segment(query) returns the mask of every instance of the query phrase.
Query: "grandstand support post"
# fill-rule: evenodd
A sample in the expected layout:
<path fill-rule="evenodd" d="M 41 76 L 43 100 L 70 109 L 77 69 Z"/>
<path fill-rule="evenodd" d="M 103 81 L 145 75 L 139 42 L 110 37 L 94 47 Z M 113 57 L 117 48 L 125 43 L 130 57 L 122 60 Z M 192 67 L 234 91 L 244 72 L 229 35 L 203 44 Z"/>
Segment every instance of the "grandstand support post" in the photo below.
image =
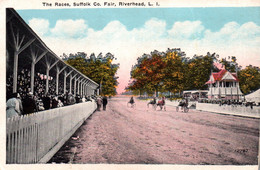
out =
<path fill-rule="evenodd" d="M 85 95 L 84 94 L 84 91 L 85 81 L 83 81 L 82 85 L 82 89 L 81 96 Z"/>
<path fill-rule="evenodd" d="M 85 96 L 86 95 L 88 95 L 88 87 L 89 81 L 87 81 L 86 86 Z"/>
<path fill-rule="evenodd" d="M 35 70 L 35 66 L 38 61 L 46 54 L 47 54 L 48 51 L 47 50 L 42 53 L 39 57 L 37 57 L 38 53 L 38 52 L 36 53 L 32 48 L 32 46 L 30 46 L 31 48 L 30 47 L 31 53 L 32 62 L 31 65 L 31 74 L 30 83 L 31 83 L 30 86 L 32 94 L 34 91 L 34 84 Z"/>
<path fill-rule="evenodd" d="M 18 64 L 18 54 L 15 50 L 14 55 L 14 61 L 13 76 L 13 93 L 17 92 L 17 78 Z"/>
<path fill-rule="evenodd" d="M 59 74 L 68 66 L 63 67 L 60 71 L 60 68 L 57 64 L 56 67 L 56 94 L 59 94 Z"/>
<path fill-rule="evenodd" d="M 49 61 L 48 62 L 46 58 L 46 77 L 47 75 L 46 80 L 46 87 L 45 94 L 47 94 L 49 90 L 49 72 L 54 66 L 56 64 L 60 61 L 59 60 L 55 61 L 52 65 Z"/>
<path fill-rule="evenodd" d="M 78 75 L 76 74 L 74 76 L 70 75 L 70 92 L 72 94 L 72 81 Z M 75 81 L 74 81 L 74 87 L 75 87 Z M 75 94 L 75 90 L 74 90 L 74 94 Z M 75 88 L 74 89 L 75 89 Z"/>
<path fill-rule="evenodd" d="M 88 81 L 87 85 L 86 89 L 87 87 L 87 95 L 90 95 L 90 90 L 89 89 L 90 85 L 90 81 Z"/>
<path fill-rule="evenodd" d="M 82 95 L 82 86 L 84 78 L 83 77 L 80 81 L 80 90 L 79 95 Z"/>
<path fill-rule="evenodd" d="M 86 95 L 88 95 L 88 87 L 89 81 L 87 81 L 86 86 L 85 96 Z"/>
<path fill-rule="evenodd" d="M 72 86 L 71 88 L 72 82 L 72 75 L 70 73 L 70 78 L 69 89 L 69 93 L 71 93 L 71 90 Z"/>
<path fill-rule="evenodd" d="M 89 92 L 91 96 L 92 94 L 92 88 L 90 83 L 89 88 Z"/>
<path fill-rule="evenodd" d="M 82 85 L 83 79 L 81 79 L 80 82 L 79 91 L 79 95 L 81 95 L 82 89 Z"/>
<path fill-rule="evenodd" d="M 85 95 L 85 88 L 87 79 L 85 79 L 83 84 L 83 88 L 82 92 L 83 90 L 82 95 Z"/>
<path fill-rule="evenodd" d="M 83 88 L 84 80 L 82 80 L 81 85 L 81 92 L 80 94 L 82 97 L 83 93 Z"/>
<path fill-rule="evenodd" d="M 84 84 L 84 91 L 83 95 L 85 96 L 86 90 L 86 81 Z"/>
<path fill-rule="evenodd" d="M 58 66 L 56 64 L 56 92 L 57 96 L 59 93 L 58 89 L 59 85 L 59 77 L 60 71 L 59 73 L 60 70 Z"/>
<path fill-rule="evenodd" d="M 86 95 L 86 88 L 87 80 L 85 80 L 83 90 L 83 95 Z"/>
<path fill-rule="evenodd" d="M 85 81 L 83 79 L 81 86 L 81 97 L 83 95 L 84 91 L 84 83 Z"/>
<path fill-rule="evenodd" d="M 75 78 L 74 83 L 74 94 L 76 97 L 76 86 L 77 78 Z"/>
<path fill-rule="evenodd" d="M 79 77 L 75 79 L 74 84 L 74 93 L 75 97 L 77 93 L 77 86 L 76 88 L 77 84 L 78 79 L 79 81 L 80 75 Z"/>
<path fill-rule="evenodd" d="M 89 81 L 87 81 L 85 88 L 86 88 L 85 93 L 85 95 L 88 95 L 88 85 Z"/>
<path fill-rule="evenodd" d="M 71 70 L 69 73 L 65 71 L 64 76 L 64 95 L 66 92 L 66 78 L 75 70 Z"/>
<path fill-rule="evenodd" d="M 91 82 L 89 81 L 88 80 L 87 87 L 87 93 L 88 97 L 90 94 L 90 86 Z"/>
<path fill-rule="evenodd" d="M 77 93 L 78 95 L 79 93 L 80 84 L 79 86 L 80 83 L 80 80 L 79 78 L 78 82 L 77 86 L 78 84 Z"/>
<path fill-rule="evenodd" d="M 67 71 L 64 71 L 64 88 L 63 93 L 66 94 L 66 83 Z"/>
<path fill-rule="evenodd" d="M 14 54 L 14 59 L 13 76 L 13 93 L 17 92 L 17 83 L 18 67 L 18 62 L 19 54 L 27 48 L 35 39 L 36 38 L 31 39 L 25 44 L 22 46 L 23 41 L 24 41 L 25 36 L 24 34 L 20 40 L 19 30 L 17 30 L 16 36 L 14 33 L 13 27 L 11 22 L 10 24 L 10 28 L 12 35 L 13 40 Z"/>

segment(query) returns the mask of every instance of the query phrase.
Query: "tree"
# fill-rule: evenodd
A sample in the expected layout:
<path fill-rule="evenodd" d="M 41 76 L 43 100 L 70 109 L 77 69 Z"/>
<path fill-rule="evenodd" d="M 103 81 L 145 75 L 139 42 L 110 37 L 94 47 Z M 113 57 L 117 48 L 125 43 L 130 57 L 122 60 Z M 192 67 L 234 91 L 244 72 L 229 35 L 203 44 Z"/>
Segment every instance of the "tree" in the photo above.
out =
<path fill-rule="evenodd" d="M 164 65 L 166 65 L 163 70 L 163 91 L 169 91 L 174 93 L 183 91 L 184 87 L 184 74 L 185 74 L 184 70 L 185 64 L 183 61 L 183 53 L 180 51 L 172 51 L 168 50 L 163 60 L 166 64 Z"/>
<path fill-rule="evenodd" d="M 196 56 L 196 55 L 191 59 L 187 61 L 187 64 L 185 68 L 185 82 L 184 82 L 186 91 L 187 90 L 200 89 L 206 89 L 207 87 L 205 84 L 209 78 L 211 73 L 212 72 L 217 71 L 213 64 L 216 59 L 215 54 L 216 53 L 210 54 L 208 51 L 207 55 L 203 56 Z"/>
<path fill-rule="evenodd" d="M 167 92 L 165 91 L 176 93 L 185 90 L 198 89 L 202 89 L 206 88 L 205 82 L 207 81 L 210 75 L 212 70 L 215 70 L 213 63 L 216 60 L 215 53 L 212 54 L 208 53 L 204 56 L 195 56 L 191 59 L 185 56 L 187 55 L 179 49 L 174 49 L 167 49 L 166 52 L 159 52 L 155 50 L 149 55 L 145 54 L 137 59 L 137 64 L 133 67 L 131 72 L 131 76 L 134 80 L 129 87 L 129 89 L 134 90 L 143 89 L 147 92 Z"/>
<path fill-rule="evenodd" d="M 77 53 L 75 54 L 70 54 L 69 57 L 65 58 L 66 63 L 67 63 L 72 66 L 85 75 L 97 83 L 100 84 L 101 88 L 101 95 L 107 95 L 111 96 L 116 95 L 116 88 L 118 84 L 117 79 L 119 78 L 115 76 L 117 71 L 119 67 L 119 64 L 112 64 L 114 57 L 111 53 L 107 53 L 104 58 L 101 52 L 100 54 L 99 54 L 97 58 L 96 58 L 94 53 L 91 54 L 89 58 L 88 59 L 86 53 Z"/>
<path fill-rule="evenodd" d="M 155 50 L 149 54 L 145 54 L 137 59 L 137 64 L 132 68 L 131 72 L 131 76 L 134 80 L 128 88 L 132 90 L 141 90 L 141 89 L 149 94 L 154 94 L 155 91 L 158 97 L 158 92 L 171 91 L 181 91 L 183 88 L 182 80 L 183 76 L 182 63 L 182 58 L 185 54 L 179 50 L 181 49 L 169 49 L 165 52 L 160 52 Z"/>
<path fill-rule="evenodd" d="M 260 88 L 260 68 L 250 65 L 238 72 L 238 78 L 240 82 L 240 88 L 243 93 L 246 94 L 250 93 Z"/>
<path fill-rule="evenodd" d="M 239 70 L 241 67 L 242 66 L 238 66 L 237 60 L 235 56 L 230 57 L 229 55 L 227 60 L 226 58 L 222 58 L 220 61 L 221 65 L 222 63 L 225 67 L 225 69 L 231 72 L 235 72 Z"/>

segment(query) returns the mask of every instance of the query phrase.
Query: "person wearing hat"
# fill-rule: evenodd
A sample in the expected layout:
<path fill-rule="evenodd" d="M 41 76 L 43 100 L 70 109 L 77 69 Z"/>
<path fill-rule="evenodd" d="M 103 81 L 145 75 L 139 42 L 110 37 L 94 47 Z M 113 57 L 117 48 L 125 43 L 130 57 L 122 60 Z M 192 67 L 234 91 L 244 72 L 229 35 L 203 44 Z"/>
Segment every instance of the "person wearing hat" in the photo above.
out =
<path fill-rule="evenodd" d="M 23 112 L 23 108 L 20 94 L 18 93 L 16 93 L 16 96 L 15 96 L 18 102 L 18 107 L 17 105 L 16 109 L 18 113 L 20 117 L 21 116 Z"/>
<path fill-rule="evenodd" d="M 6 107 L 6 119 L 9 118 L 13 117 L 14 116 L 20 116 L 21 114 L 21 112 L 22 108 L 20 108 L 21 106 L 20 107 L 18 99 L 17 96 L 18 98 L 18 93 L 13 93 L 9 99 L 7 100 Z"/>
<path fill-rule="evenodd" d="M 100 111 L 102 103 L 102 98 L 99 96 L 98 96 L 96 101 L 97 105 L 97 111 Z"/>
<path fill-rule="evenodd" d="M 18 111 L 17 113 L 16 108 L 19 104 L 18 101 L 14 98 L 12 98 L 8 100 L 6 104 L 6 119 L 16 116 L 19 116 Z"/>
<path fill-rule="evenodd" d="M 36 107 L 36 103 L 34 99 L 33 98 L 33 93 L 31 92 L 29 92 L 26 96 L 24 100 L 22 101 L 24 112 L 24 114 L 28 114 L 33 113 L 37 111 Z"/>
<path fill-rule="evenodd" d="M 49 93 L 47 93 L 43 96 L 42 100 L 45 110 L 49 110 L 51 107 L 51 99 Z"/>

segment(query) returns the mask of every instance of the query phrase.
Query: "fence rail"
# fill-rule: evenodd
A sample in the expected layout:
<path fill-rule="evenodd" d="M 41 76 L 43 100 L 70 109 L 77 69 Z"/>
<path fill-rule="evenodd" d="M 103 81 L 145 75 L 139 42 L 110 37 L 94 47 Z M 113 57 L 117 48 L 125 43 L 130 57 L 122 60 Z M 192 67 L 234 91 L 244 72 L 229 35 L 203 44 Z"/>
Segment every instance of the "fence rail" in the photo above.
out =
<path fill-rule="evenodd" d="M 85 102 L 87 103 L 82 103 L 64 107 L 53 109 L 19 117 L 14 117 L 7 120 L 6 125 L 6 163 L 9 164 L 17 163 L 20 164 L 33 163 L 37 163 L 42 158 L 58 143 L 80 123 L 81 123 L 95 111 L 96 107 L 95 102 Z"/>
<path fill-rule="evenodd" d="M 201 103 L 197 103 L 196 105 L 196 109 L 199 110 L 213 112 L 226 114 L 230 114 L 234 115 L 250 117 L 255 118 L 260 118 L 260 107 L 255 107 L 252 109 L 249 107 L 242 106 L 238 105 L 236 106 L 228 105 L 224 105 L 220 106 L 217 104 Z"/>

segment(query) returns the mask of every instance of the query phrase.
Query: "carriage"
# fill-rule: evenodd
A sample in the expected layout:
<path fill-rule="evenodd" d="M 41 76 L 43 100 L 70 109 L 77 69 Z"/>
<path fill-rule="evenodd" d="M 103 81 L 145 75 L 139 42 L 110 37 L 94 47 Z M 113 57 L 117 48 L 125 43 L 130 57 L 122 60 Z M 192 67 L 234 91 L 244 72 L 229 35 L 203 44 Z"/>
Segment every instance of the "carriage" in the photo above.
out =
<path fill-rule="evenodd" d="M 181 100 L 179 104 L 176 108 L 176 112 L 180 111 L 178 110 L 183 110 L 183 112 L 187 113 L 189 111 L 188 102 L 183 100 L 182 101 Z"/>
<path fill-rule="evenodd" d="M 152 100 L 148 102 L 147 106 L 149 109 L 149 105 L 153 105 L 152 106 L 154 109 L 155 111 L 156 109 L 159 105 L 161 111 L 164 107 L 165 112 L 166 110 L 165 101 L 165 97 L 162 97 L 162 100 L 159 100 L 156 104 L 156 98 L 155 98 Z"/>

